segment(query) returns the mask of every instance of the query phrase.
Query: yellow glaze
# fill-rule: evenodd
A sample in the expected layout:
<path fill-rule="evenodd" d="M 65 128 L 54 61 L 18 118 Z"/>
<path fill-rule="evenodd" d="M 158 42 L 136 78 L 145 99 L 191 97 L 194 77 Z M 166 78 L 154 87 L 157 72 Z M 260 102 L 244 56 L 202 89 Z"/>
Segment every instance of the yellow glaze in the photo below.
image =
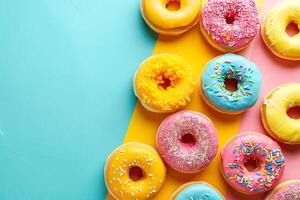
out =
<path fill-rule="evenodd" d="M 134 80 L 134 88 L 136 96 L 140 99 L 141 103 L 149 110 L 155 112 L 172 112 L 180 109 L 186 105 L 190 101 L 190 97 L 195 89 L 195 83 L 193 78 L 192 69 L 191 65 L 183 58 L 175 54 L 165 53 L 157 54 L 150 57 L 143 62 L 136 73 Z M 168 87 L 162 87 L 167 83 Z"/>
<path fill-rule="evenodd" d="M 160 189 L 165 179 L 166 169 L 163 162 L 154 148 L 148 145 L 142 143 L 134 142 L 130 142 L 120 146 L 111 153 L 107 160 L 105 168 L 105 182 L 108 190 L 112 198 L 119 200 L 140 200 L 149 199 L 153 197 Z M 131 180 L 129 173 L 130 168 L 134 166 L 141 168 L 143 172 L 143 177 L 136 181 Z"/>
<path fill-rule="evenodd" d="M 264 102 L 262 106 L 262 118 L 264 126 L 271 136 L 280 141 L 285 143 L 292 144 L 296 144 L 300 143 L 300 119 L 293 119 L 288 116 L 286 112 L 290 107 L 300 106 L 300 83 L 290 83 L 284 84 L 279 86 L 269 93 L 265 98 Z"/>
<path fill-rule="evenodd" d="M 182 33 L 188 30 L 198 22 L 201 8 L 201 0 L 141 0 L 141 9 L 142 15 L 149 26 L 155 31 L 162 34 L 169 35 L 177 35 Z M 172 10 L 167 8 L 167 6 L 170 1 L 176 1 L 180 2 L 179 10 Z"/>
<path fill-rule="evenodd" d="M 269 11 L 265 17 L 262 27 L 262 34 L 264 41 L 266 44 L 274 54 L 282 58 L 293 60 L 300 60 L 300 33 L 297 34 L 291 37 L 286 33 L 286 28 L 289 24 L 293 22 L 297 24 L 300 30 L 300 4 L 299 0 L 283 0 L 278 3 Z"/>

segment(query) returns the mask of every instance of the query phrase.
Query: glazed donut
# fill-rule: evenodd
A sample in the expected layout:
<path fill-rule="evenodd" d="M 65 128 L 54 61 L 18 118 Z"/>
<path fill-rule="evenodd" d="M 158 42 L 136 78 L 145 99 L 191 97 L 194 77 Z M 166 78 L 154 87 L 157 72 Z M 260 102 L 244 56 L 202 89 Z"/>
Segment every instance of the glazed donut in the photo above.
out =
<path fill-rule="evenodd" d="M 181 111 L 167 117 L 160 125 L 156 135 L 156 146 L 159 153 L 163 160 L 172 168 L 183 173 L 195 173 L 200 171 L 212 162 L 218 150 L 218 140 L 215 127 L 209 118 L 201 113 L 190 111 Z"/>
<path fill-rule="evenodd" d="M 131 142 L 122 145 L 117 148 L 111 153 L 107 159 L 104 172 L 105 176 L 105 183 L 110 194 L 117 200 L 142 199 L 149 199 L 153 197 L 160 189 L 165 179 L 166 171 L 164 164 L 155 149 L 148 145 L 141 143 L 135 142 Z"/>
<path fill-rule="evenodd" d="M 288 180 L 290 181 L 286 181 L 279 184 L 266 196 L 265 200 L 299 200 L 300 198 L 300 180 Z"/>
<path fill-rule="evenodd" d="M 200 80 L 201 92 L 203 98 L 206 103 L 216 110 L 222 113 L 231 114 L 237 114 L 242 112 L 253 106 L 256 102 L 259 96 L 261 85 L 262 80 L 262 76 L 259 70 L 256 65 L 245 58 L 244 57 L 229 53 L 215 58 L 209 62 L 203 72 Z M 226 82 L 227 80 L 235 81 L 236 85 L 235 90 L 228 90 L 226 87 Z"/>
<path fill-rule="evenodd" d="M 205 182 L 199 181 L 201 182 L 190 182 L 183 185 L 178 188 L 171 196 L 169 200 L 196 200 L 200 199 L 207 200 L 223 200 L 225 199 L 221 193 L 215 188 L 209 184 Z"/>
<path fill-rule="evenodd" d="M 205 5 L 202 12 L 201 30 L 207 41 L 213 46 L 219 50 L 225 52 L 235 52 L 241 50 L 247 46 L 249 42 L 253 40 L 259 31 L 260 24 L 258 10 L 256 4 L 253 0 L 209 0 Z"/>
<path fill-rule="evenodd" d="M 284 0 L 286 1 L 281 1 L 271 8 L 264 18 L 262 25 L 261 31 L 263 39 L 267 47 L 276 55 L 282 58 L 292 60 L 300 60 L 300 33 L 297 34 L 291 37 L 286 33 L 286 29 L 289 24 L 293 22 L 297 24 L 300 30 L 300 7 L 299 0 Z"/>
<path fill-rule="evenodd" d="M 190 97 L 194 90 L 195 86 L 194 79 L 192 73 L 192 67 L 186 60 L 179 56 L 174 54 L 165 53 L 161 54 L 157 54 L 150 57 L 143 62 L 137 71 L 135 75 L 134 82 L 134 91 L 136 95 L 139 99 L 143 106 L 147 109 L 153 112 L 173 112 L 178 110 L 182 108 L 190 101 Z"/>
<path fill-rule="evenodd" d="M 183 33 L 190 29 L 198 22 L 200 13 L 201 5 L 201 0 L 141 0 L 141 7 L 140 7 L 142 15 L 145 21 L 149 26 L 151 28 L 158 33 L 166 35 L 178 35 Z"/>
<path fill-rule="evenodd" d="M 288 144 L 300 144 L 300 123 L 299 119 L 294 119 L 290 118 L 287 114 L 287 109 L 300 105 L 300 83 L 287 83 L 277 87 L 267 94 L 262 105 L 261 110 L 261 115 L 263 124 L 268 133 L 275 139 L 281 142 Z"/>
<path fill-rule="evenodd" d="M 229 140 L 222 150 L 221 153 L 221 171 L 226 181 L 235 189 L 240 192 L 247 194 L 253 194 L 262 193 L 272 189 L 280 178 L 283 172 L 285 164 L 285 159 L 278 144 L 268 137 L 262 134 L 250 132 L 240 134 Z M 245 163 L 250 159 L 256 160 L 257 168 L 250 172 L 245 166 Z"/>

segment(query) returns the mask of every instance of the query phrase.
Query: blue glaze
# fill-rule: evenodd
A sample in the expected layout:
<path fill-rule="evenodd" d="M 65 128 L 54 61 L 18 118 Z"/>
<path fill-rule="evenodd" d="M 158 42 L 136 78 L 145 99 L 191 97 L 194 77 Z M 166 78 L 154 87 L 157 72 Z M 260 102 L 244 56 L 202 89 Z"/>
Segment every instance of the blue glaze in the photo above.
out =
<path fill-rule="evenodd" d="M 190 199 L 197 200 L 223 200 L 223 198 L 217 190 L 204 183 L 196 183 L 187 187 L 183 190 L 176 196 L 175 200 L 192 200 Z"/>
<path fill-rule="evenodd" d="M 212 104 L 223 111 L 238 112 L 249 108 L 255 104 L 259 96 L 261 85 L 262 80 L 262 76 L 259 70 L 256 65 L 245 58 L 241 56 L 230 53 L 217 57 L 210 61 L 207 65 L 202 75 L 202 90 L 205 96 L 209 101 Z M 233 92 L 226 90 L 224 83 L 225 78 L 235 78 L 238 82 L 237 87 L 238 87 L 237 91 Z"/>

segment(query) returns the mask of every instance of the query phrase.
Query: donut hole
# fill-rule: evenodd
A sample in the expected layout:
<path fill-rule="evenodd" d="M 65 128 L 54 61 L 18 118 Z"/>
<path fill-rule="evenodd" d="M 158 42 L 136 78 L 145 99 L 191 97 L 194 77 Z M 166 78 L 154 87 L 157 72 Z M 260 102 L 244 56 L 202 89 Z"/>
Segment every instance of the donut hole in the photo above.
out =
<path fill-rule="evenodd" d="M 170 87 L 171 87 L 171 80 L 169 78 L 165 77 L 163 77 L 162 80 L 158 85 L 160 87 L 161 87 L 166 90 L 167 89 Z"/>
<path fill-rule="evenodd" d="M 174 11 L 179 10 L 181 5 L 181 1 L 179 0 L 169 0 L 166 5 L 166 8 L 169 10 Z"/>
<path fill-rule="evenodd" d="M 245 160 L 244 165 L 246 169 L 250 172 L 251 172 L 255 171 L 258 167 L 259 165 L 259 161 L 257 159 L 253 158 L 247 158 L 249 159 Z"/>
<path fill-rule="evenodd" d="M 228 78 L 226 77 L 224 81 L 225 89 L 228 91 L 232 92 L 236 92 L 238 88 L 238 80 L 234 78 Z"/>
<path fill-rule="evenodd" d="M 185 134 L 181 137 L 180 141 L 184 144 L 192 146 L 195 145 L 196 141 L 194 136 L 192 134 L 188 133 L 186 134 Z"/>
<path fill-rule="evenodd" d="M 300 117 L 300 106 L 295 106 L 293 107 L 292 107 L 287 110 L 287 114 L 290 118 L 295 119 L 299 119 Z"/>
<path fill-rule="evenodd" d="M 167 69 L 163 69 L 158 72 L 155 72 L 153 76 L 153 80 L 157 85 L 158 88 L 164 90 L 166 90 L 170 88 L 174 88 L 176 85 L 179 80 L 180 82 L 180 78 L 177 74 L 176 71 L 168 71 Z"/>
<path fill-rule="evenodd" d="M 288 24 L 286 28 L 286 32 L 288 35 L 288 36 L 292 37 L 296 35 L 300 32 L 298 24 L 294 22 L 292 22 Z"/>
<path fill-rule="evenodd" d="M 225 20 L 227 24 L 233 24 L 235 20 L 235 13 L 231 12 L 227 13 L 225 16 Z"/>
<path fill-rule="evenodd" d="M 129 173 L 129 177 L 131 180 L 135 182 L 140 180 L 144 177 L 144 173 L 141 167 L 137 166 L 132 166 L 131 168 L 130 166 Z"/>

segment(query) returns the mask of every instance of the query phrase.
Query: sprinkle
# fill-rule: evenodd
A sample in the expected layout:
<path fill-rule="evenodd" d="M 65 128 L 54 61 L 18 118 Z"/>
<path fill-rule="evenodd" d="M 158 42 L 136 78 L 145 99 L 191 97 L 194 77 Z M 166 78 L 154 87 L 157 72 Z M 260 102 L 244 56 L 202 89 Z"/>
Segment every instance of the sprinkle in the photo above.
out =
<path fill-rule="evenodd" d="M 235 0 L 237 1 L 208 1 L 205 6 L 203 12 L 204 29 L 206 30 L 208 34 L 216 43 L 225 48 L 233 49 L 237 49 L 245 46 L 255 37 L 259 30 L 259 17 L 257 7 L 253 1 Z M 228 24 L 223 16 L 228 16 L 228 12 L 233 11 L 237 14 L 235 15 L 235 20 L 233 24 Z"/>

